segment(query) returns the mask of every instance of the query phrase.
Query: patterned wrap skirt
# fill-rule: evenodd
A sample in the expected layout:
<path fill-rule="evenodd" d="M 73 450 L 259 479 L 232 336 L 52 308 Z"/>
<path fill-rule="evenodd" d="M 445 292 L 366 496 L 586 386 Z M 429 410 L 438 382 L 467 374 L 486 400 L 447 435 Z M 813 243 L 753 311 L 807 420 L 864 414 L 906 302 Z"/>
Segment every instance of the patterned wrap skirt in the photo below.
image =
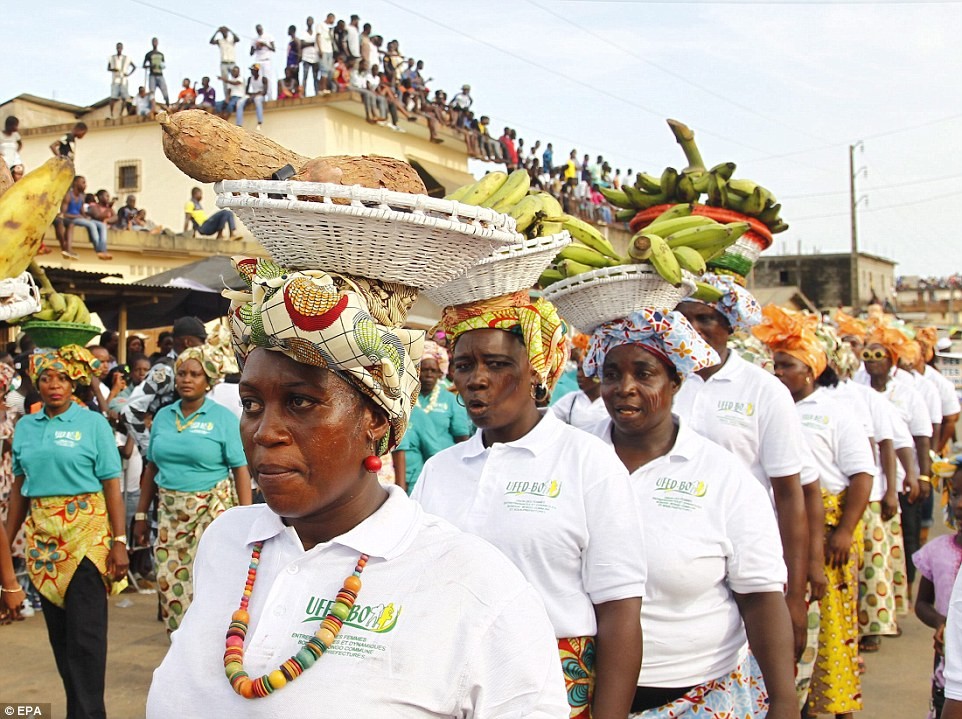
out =
<path fill-rule="evenodd" d="M 68 587 L 81 561 L 86 557 L 97 567 L 104 581 L 105 590 L 113 594 L 121 592 L 127 585 L 126 578 L 116 582 L 107 575 L 107 561 L 111 546 L 111 533 L 104 495 L 100 492 L 73 496 L 34 497 L 30 499 L 30 512 L 24 525 L 26 542 L 25 553 L 28 574 L 32 583 L 39 593 L 55 605 L 64 609 Z"/>
<path fill-rule="evenodd" d="M 682 697 L 664 706 L 629 715 L 629 719 L 677 719 L 681 718 L 718 719 L 761 719 L 767 716 L 769 706 L 768 697 L 760 669 L 753 655 L 749 652 L 734 671 L 724 676 L 704 683 L 693 688 Z"/>
<path fill-rule="evenodd" d="M 881 502 L 870 502 L 862 519 L 864 529 L 863 552 L 859 569 L 859 601 L 858 622 L 859 636 L 889 636 L 898 634 L 897 615 L 907 612 L 907 591 L 906 562 L 899 514 L 887 521 L 882 520 Z"/>
<path fill-rule="evenodd" d="M 862 710 L 862 701 L 858 660 L 858 582 L 857 563 L 862 543 L 862 525 L 859 521 L 853 534 L 853 549 L 846 564 L 838 569 L 825 564 L 825 572 L 828 581 L 825 594 L 819 603 L 820 610 L 819 645 L 812 676 L 808 700 L 809 714 L 838 714 Z M 823 491 L 826 542 L 841 519 L 847 492 L 833 495 Z"/>
<path fill-rule="evenodd" d="M 158 536 L 155 546 L 156 571 L 162 618 L 168 634 L 176 630 L 192 599 L 193 592 L 192 575 L 192 564 L 202 534 L 214 519 L 236 503 L 233 492 L 233 484 L 230 479 L 224 479 L 206 492 L 184 492 L 158 488 Z"/>
<path fill-rule="evenodd" d="M 570 710 L 570 719 L 590 719 L 595 682 L 595 637 L 587 637 L 562 638 L 557 640 Z"/>

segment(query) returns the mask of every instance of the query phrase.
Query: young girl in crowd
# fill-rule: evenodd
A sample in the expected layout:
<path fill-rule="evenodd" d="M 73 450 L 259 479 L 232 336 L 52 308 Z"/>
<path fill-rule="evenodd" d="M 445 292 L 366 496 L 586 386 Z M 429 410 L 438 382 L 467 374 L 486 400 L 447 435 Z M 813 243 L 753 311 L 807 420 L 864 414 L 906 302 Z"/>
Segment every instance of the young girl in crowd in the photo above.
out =
<path fill-rule="evenodd" d="M 945 480 L 949 486 L 949 510 L 946 521 L 958 529 L 956 533 L 943 535 L 929 541 L 913 555 L 916 568 L 921 577 L 915 607 L 916 614 L 921 621 L 935 630 L 935 653 L 930 710 L 927 719 L 937 719 L 941 718 L 945 695 L 944 662 L 945 664 L 943 637 L 951 594 L 962 560 L 962 472 L 962 455 L 949 462 L 951 476 Z"/>

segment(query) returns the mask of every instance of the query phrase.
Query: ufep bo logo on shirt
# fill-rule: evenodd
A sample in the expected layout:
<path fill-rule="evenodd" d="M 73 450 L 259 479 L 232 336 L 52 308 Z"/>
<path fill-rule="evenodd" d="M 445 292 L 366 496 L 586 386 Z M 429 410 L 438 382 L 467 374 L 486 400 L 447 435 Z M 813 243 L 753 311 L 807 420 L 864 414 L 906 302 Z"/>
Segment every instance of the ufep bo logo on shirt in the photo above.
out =
<path fill-rule="evenodd" d="M 563 483 L 555 480 L 541 482 L 521 481 L 512 480 L 505 484 L 503 508 L 511 512 L 544 513 L 556 509 L 557 503 L 553 501 L 560 496 Z"/>
<path fill-rule="evenodd" d="M 62 447 L 70 448 L 75 447 L 77 443 L 81 441 L 83 433 L 79 431 L 56 431 L 54 437 L 55 444 Z"/>
<path fill-rule="evenodd" d="M 395 629 L 402 613 L 402 606 L 390 602 L 371 606 L 355 604 L 352 608 L 347 620 L 343 622 L 343 627 L 361 630 L 364 634 L 342 631 L 327 652 L 342 656 L 362 659 L 388 651 L 388 646 L 381 638 Z M 307 603 L 303 624 L 318 623 L 322 621 L 333 604 L 334 600 L 312 596 Z M 304 643 L 314 635 L 296 632 L 292 636 Z"/>

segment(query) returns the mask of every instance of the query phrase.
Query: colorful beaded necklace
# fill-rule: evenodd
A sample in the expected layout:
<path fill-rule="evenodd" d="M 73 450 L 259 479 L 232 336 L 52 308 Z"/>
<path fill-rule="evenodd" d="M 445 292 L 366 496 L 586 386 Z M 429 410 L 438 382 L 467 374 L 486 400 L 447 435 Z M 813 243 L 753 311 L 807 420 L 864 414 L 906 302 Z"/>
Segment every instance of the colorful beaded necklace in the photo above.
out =
<path fill-rule="evenodd" d="M 250 619 L 248 608 L 256 577 L 263 542 L 256 542 L 253 549 L 248 574 L 239 609 L 234 612 L 227 634 L 224 658 L 225 672 L 234 691 L 242 697 L 249 699 L 264 697 L 281 688 L 312 666 L 333 644 L 343 624 L 347 620 L 361 588 L 360 576 L 369 558 L 367 554 L 361 554 L 353 574 L 345 579 L 342 587 L 315 634 L 300 650 L 277 669 L 256 679 L 251 679 L 243 667 L 244 645 Z"/>

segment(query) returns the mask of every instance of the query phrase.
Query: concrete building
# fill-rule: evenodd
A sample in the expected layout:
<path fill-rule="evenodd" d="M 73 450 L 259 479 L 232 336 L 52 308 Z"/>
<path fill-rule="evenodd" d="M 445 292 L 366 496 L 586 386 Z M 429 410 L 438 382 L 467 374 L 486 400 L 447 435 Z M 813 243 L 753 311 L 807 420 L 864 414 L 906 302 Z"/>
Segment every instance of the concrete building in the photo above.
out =
<path fill-rule="evenodd" d="M 819 309 L 849 306 L 851 293 L 851 255 L 847 253 L 828 253 L 824 254 L 768 256 L 763 255 L 756 264 L 749 282 L 759 287 L 796 287 Z M 874 301 L 895 303 L 895 261 L 865 253 L 859 253 L 857 260 L 859 299 L 859 306 L 864 307 Z"/>
<path fill-rule="evenodd" d="M 117 272 L 130 282 L 212 254 L 262 253 L 259 245 L 247 236 L 243 242 L 229 242 L 178 234 L 185 230 L 184 206 L 194 185 L 204 190 L 203 206 L 210 214 L 217 209 L 212 185 L 203 185 L 182 174 L 163 154 L 160 126 L 152 120 L 133 116 L 109 121 L 106 99 L 86 108 L 29 95 L 21 95 L 0 105 L 0 116 L 16 115 L 20 120 L 24 146 L 21 154 L 28 172 L 51 156 L 50 145 L 81 120 L 89 126 L 87 136 L 77 142 L 76 172 L 86 177 L 89 192 L 105 189 L 118 198 L 118 208 L 128 193 L 137 195 L 137 206 L 146 209 L 148 219 L 170 229 L 176 236 L 111 232 L 107 242 L 115 260 L 108 262 L 97 261 L 83 229 L 75 230 L 74 248 L 81 256 L 80 261 L 63 261 L 51 234 L 48 244 L 55 252 L 41 257 L 41 264 L 72 267 L 80 270 Z M 432 195 L 441 195 L 474 179 L 468 172 L 468 149 L 458 134 L 444 128 L 439 131 L 443 144 L 431 143 L 425 121 L 405 122 L 400 132 L 366 122 L 360 94 L 352 92 L 266 104 L 263 134 L 305 156 L 378 154 L 412 162 Z M 256 121 L 252 110 L 244 118 L 250 129 Z"/>
<path fill-rule="evenodd" d="M 900 316 L 908 320 L 941 326 L 956 326 L 962 324 L 962 287 L 954 286 L 939 286 L 913 276 L 901 277 L 897 293 L 897 303 Z"/>

